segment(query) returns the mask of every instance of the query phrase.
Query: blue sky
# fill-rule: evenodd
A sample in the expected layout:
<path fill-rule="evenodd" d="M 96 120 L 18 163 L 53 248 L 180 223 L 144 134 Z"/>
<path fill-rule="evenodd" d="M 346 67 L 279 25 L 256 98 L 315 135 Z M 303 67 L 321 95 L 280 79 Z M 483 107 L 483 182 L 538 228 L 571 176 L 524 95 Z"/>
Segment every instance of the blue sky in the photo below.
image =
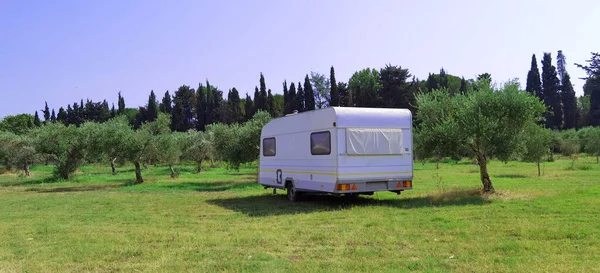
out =
<path fill-rule="evenodd" d="M 2 0 L 0 6 L 0 117 L 24 112 L 31 113 L 42 108 L 45 100 L 54 109 L 83 99 L 116 101 L 118 91 L 122 92 L 128 108 L 144 105 L 152 88 L 160 99 L 166 90 L 173 91 L 184 84 L 194 87 L 207 79 L 225 92 L 235 86 L 244 97 L 246 92 L 252 94 L 261 72 L 265 75 L 267 87 L 280 94 L 283 80 L 299 82 L 312 71 L 328 74 L 330 65 L 335 66 L 337 81 L 347 81 L 353 72 L 367 67 L 380 68 L 387 64 L 400 65 L 421 79 L 443 67 L 451 74 L 472 78 L 483 72 L 491 73 L 496 82 L 518 77 L 524 85 L 532 53 L 541 60 L 543 52 L 552 52 L 554 61 L 557 50 L 562 49 L 567 58 L 567 70 L 572 76 L 577 94 L 581 94 L 583 82 L 577 78 L 585 75 L 572 63 L 588 60 L 592 51 L 600 51 L 600 37 L 597 29 L 600 24 L 600 1 L 536 1 L 532 0 L 478 1 L 463 0 L 449 1 L 402 1 L 398 0 L 354 1 L 272 0 L 240 1 L 78 0 L 37 1 L 31 0 Z"/>

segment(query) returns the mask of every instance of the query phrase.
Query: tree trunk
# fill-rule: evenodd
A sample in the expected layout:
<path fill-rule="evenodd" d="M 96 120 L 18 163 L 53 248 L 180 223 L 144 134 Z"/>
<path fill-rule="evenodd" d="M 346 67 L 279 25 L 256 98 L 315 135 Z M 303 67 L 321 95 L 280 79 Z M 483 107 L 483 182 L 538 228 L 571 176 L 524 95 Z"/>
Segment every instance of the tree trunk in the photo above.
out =
<path fill-rule="evenodd" d="M 176 174 L 172 165 L 169 165 L 171 176 L 170 174 L 171 178 L 175 178 L 176 176 Z"/>
<path fill-rule="evenodd" d="M 487 193 L 494 193 L 495 191 L 488 173 L 487 166 L 487 161 L 485 155 L 480 152 L 477 152 L 477 159 L 479 164 L 481 181 L 483 185 L 483 191 Z"/>
<path fill-rule="evenodd" d="M 25 176 L 26 175 L 28 178 L 30 175 L 30 166 L 29 162 L 26 162 L 24 165 Z"/>
<path fill-rule="evenodd" d="M 202 163 L 202 160 L 198 161 L 196 161 L 197 163 L 197 173 L 200 173 L 202 170 L 202 165 L 201 167 Z"/>
<path fill-rule="evenodd" d="M 540 166 L 540 162 L 539 158 L 536 162 L 538 171 L 538 177 L 542 176 L 541 175 Z"/>
<path fill-rule="evenodd" d="M 144 182 L 143 178 L 142 177 L 140 165 L 139 161 L 135 161 L 134 163 L 135 167 L 136 183 L 139 184 Z"/>
<path fill-rule="evenodd" d="M 117 158 L 116 157 L 110 160 L 111 170 L 113 175 L 117 175 L 116 174 L 115 162 Z"/>
<path fill-rule="evenodd" d="M 144 170 L 147 170 L 148 168 L 146 162 L 144 160 L 143 164 L 142 162 Z"/>
<path fill-rule="evenodd" d="M 600 163 L 600 156 L 597 155 L 596 159 L 597 157 L 597 163 Z"/>

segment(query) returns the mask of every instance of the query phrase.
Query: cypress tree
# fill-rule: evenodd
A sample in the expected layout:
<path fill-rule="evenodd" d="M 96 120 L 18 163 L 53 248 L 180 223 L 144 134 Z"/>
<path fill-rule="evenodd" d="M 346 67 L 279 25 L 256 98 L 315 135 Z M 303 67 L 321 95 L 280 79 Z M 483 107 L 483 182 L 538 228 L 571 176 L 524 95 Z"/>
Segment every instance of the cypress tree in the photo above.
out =
<path fill-rule="evenodd" d="M 34 119 L 33 121 L 33 125 L 37 127 L 41 126 L 41 122 L 37 111 L 35 111 Z"/>
<path fill-rule="evenodd" d="M 56 120 L 56 116 L 55 111 L 56 110 L 52 109 L 51 116 L 50 118 L 51 122 L 55 122 Z"/>
<path fill-rule="evenodd" d="M 298 112 L 302 112 L 306 111 L 305 102 L 305 95 L 303 90 L 302 85 L 299 81 L 298 83 L 298 90 L 296 94 L 296 104 Z"/>
<path fill-rule="evenodd" d="M 158 107 L 155 94 L 154 93 L 152 89 L 151 92 L 149 96 L 146 112 L 145 121 L 149 121 L 150 122 L 156 120 L 158 116 Z"/>
<path fill-rule="evenodd" d="M 82 120 L 86 121 L 91 120 L 96 120 L 94 108 L 91 101 L 88 99 L 87 98 L 85 105 L 85 107 L 82 107 L 82 116 Z M 82 102 L 82 106 L 83 106 L 83 100 Z"/>
<path fill-rule="evenodd" d="M 74 115 L 73 110 L 70 104 L 68 104 L 66 112 L 66 120 L 65 124 L 68 125 L 73 124 Z"/>
<path fill-rule="evenodd" d="M 290 108 L 289 105 L 290 101 L 288 92 L 287 83 L 284 79 L 283 86 L 283 114 L 285 115 L 290 113 L 289 108 Z"/>
<path fill-rule="evenodd" d="M 160 111 L 164 113 L 171 114 L 172 112 L 172 100 L 168 90 L 167 90 L 164 95 L 164 96 L 160 105 Z"/>
<path fill-rule="evenodd" d="M 214 86 L 211 87 L 211 88 L 213 96 L 213 107 L 212 118 L 214 123 L 223 122 L 226 117 L 225 116 L 221 116 L 221 112 L 227 112 L 225 111 L 221 111 L 223 105 L 223 92 Z"/>
<path fill-rule="evenodd" d="M 260 110 L 261 110 L 263 106 L 262 107 L 263 103 L 261 102 L 261 98 L 259 90 L 257 86 L 255 86 L 254 97 L 254 109 L 253 113 L 255 113 Z"/>
<path fill-rule="evenodd" d="M 260 110 L 267 111 L 268 113 L 268 100 L 267 102 L 268 96 L 264 77 L 262 73 L 260 73 L 260 83 L 259 96 L 260 98 L 258 106 L 254 105 Z"/>
<path fill-rule="evenodd" d="M 460 93 L 464 95 L 467 94 L 467 83 L 463 76 L 461 79 L 461 83 L 459 91 L 460 91 Z"/>
<path fill-rule="evenodd" d="M 72 124 L 78 127 L 81 123 L 80 118 L 80 108 L 77 102 L 75 102 L 74 104 L 73 102 L 73 107 L 71 112 L 69 115 L 69 124 Z"/>
<path fill-rule="evenodd" d="M 104 122 L 110 119 L 111 117 L 111 113 L 108 104 L 109 103 L 105 100 L 104 99 L 102 104 L 101 111 L 101 122 Z"/>
<path fill-rule="evenodd" d="M 576 127 L 577 122 L 576 118 L 577 108 L 576 94 L 571 83 L 569 74 L 565 71 L 563 71 L 563 74 L 561 88 L 561 96 L 564 115 L 564 124 L 563 129 L 571 129 Z"/>
<path fill-rule="evenodd" d="M 558 50 L 557 59 L 557 72 L 560 82 L 562 83 L 563 80 L 567 73 L 566 68 L 566 58 L 564 54 L 563 55 L 562 50 Z"/>
<path fill-rule="evenodd" d="M 47 102 L 45 102 L 45 107 L 43 111 L 44 120 L 44 124 L 48 122 L 49 120 L 50 122 L 50 113 L 49 108 Z"/>
<path fill-rule="evenodd" d="M 139 107 L 138 111 L 135 116 L 135 122 L 133 128 L 136 130 L 140 128 L 146 121 L 146 118 L 148 114 L 147 111 L 146 107 Z"/>
<path fill-rule="evenodd" d="M 544 95 L 543 95 L 541 82 L 540 75 L 535 54 L 533 54 L 532 57 L 531 63 L 531 67 L 528 73 L 527 78 L 526 87 L 526 91 L 542 100 L 544 99 Z"/>
<path fill-rule="evenodd" d="M 268 98 L 267 90 L 264 77 L 261 71 L 260 76 L 260 94 L 259 92 L 260 98 L 260 103 L 261 101 L 260 108 L 261 110 L 268 111 L 267 107 L 267 96 Z"/>
<path fill-rule="evenodd" d="M 118 114 L 123 114 L 125 110 L 125 103 L 124 99 L 121 95 L 121 93 L 119 90 L 118 95 Z"/>
<path fill-rule="evenodd" d="M 114 104 L 114 102 L 112 105 L 111 111 L 110 115 L 112 119 L 113 118 L 117 115 Z M 60 111 L 59 112 L 60 114 Z"/>
<path fill-rule="evenodd" d="M 253 117 L 254 113 L 254 103 L 251 97 L 250 97 L 248 93 L 246 93 L 245 104 L 244 106 L 245 110 L 245 121 L 249 120 Z"/>
<path fill-rule="evenodd" d="M 295 83 L 293 82 L 291 82 L 289 89 L 288 97 L 289 103 L 289 113 L 292 113 L 296 110 L 300 111 L 299 110 L 299 106 L 297 102 L 297 97 Z"/>
<path fill-rule="evenodd" d="M 439 76 L 440 80 L 439 83 L 440 88 L 448 88 L 448 78 L 447 74 L 443 68 L 443 66 L 440 70 Z M 452 93 L 451 95 L 453 95 Z"/>
<path fill-rule="evenodd" d="M 214 123 L 213 116 L 212 114 L 215 106 L 214 94 L 212 91 L 212 87 L 207 79 L 206 84 L 206 97 L 205 118 L 205 125 L 209 125 L 213 123 Z"/>
<path fill-rule="evenodd" d="M 589 95 L 590 99 L 590 106 L 589 111 L 587 115 L 588 123 L 591 126 L 600 126 L 600 75 L 596 75 L 598 76 L 593 76 L 589 77 L 586 81 L 586 89 Z"/>
<path fill-rule="evenodd" d="M 80 107 L 78 112 L 78 116 L 80 120 L 80 124 L 85 123 L 83 122 L 87 121 L 86 116 L 86 114 L 84 106 L 83 99 L 80 99 Z"/>
<path fill-rule="evenodd" d="M 562 128 L 562 111 L 559 91 L 560 85 L 557 75 L 556 67 L 552 66 L 552 61 L 550 53 L 545 53 L 542 62 L 542 86 L 544 98 L 544 102 L 547 106 L 546 121 L 546 127 L 552 129 L 558 129 Z"/>
<path fill-rule="evenodd" d="M 437 80 L 433 74 L 429 73 L 427 80 L 427 90 L 430 91 L 439 89 L 439 85 L 437 81 Z"/>
<path fill-rule="evenodd" d="M 230 88 L 228 95 L 227 105 L 228 111 L 227 123 L 231 124 L 234 123 L 238 123 L 242 121 L 241 109 L 240 108 L 240 100 L 239 93 L 235 87 L 231 89 Z"/>
<path fill-rule="evenodd" d="M 67 124 L 67 113 L 62 106 L 61 108 L 60 106 L 57 116 L 57 121 L 58 121 L 64 124 Z"/>
<path fill-rule="evenodd" d="M 314 110 L 316 109 L 315 100 L 314 89 L 313 91 L 312 85 L 309 78 L 307 73 L 305 77 L 304 82 L 304 92 L 305 110 L 307 111 Z"/>
<path fill-rule="evenodd" d="M 196 91 L 196 98 L 197 102 L 196 109 L 196 130 L 199 131 L 204 131 L 206 126 L 206 113 L 207 103 L 206 88 L 201 84 L 203 83 L 199 83 L 199 85 Z M 162 102 L 166 102 L 165 98 Z"/>
<path fill-rule="evenodd" d="M 273 96 L 271 90 L 272 89 L 268 89 L 267 96 L 266 111 L 273 117 L 275 117 L 274 105 Z"/>
<path fill-rule="evenodd" d="M 330 71 L 330 106 L 340 106 L 340 95 L 338 91 L 337 84 L 335 77 L 335 73 L 334 68 L 335 67 L 331 66 Z"/>

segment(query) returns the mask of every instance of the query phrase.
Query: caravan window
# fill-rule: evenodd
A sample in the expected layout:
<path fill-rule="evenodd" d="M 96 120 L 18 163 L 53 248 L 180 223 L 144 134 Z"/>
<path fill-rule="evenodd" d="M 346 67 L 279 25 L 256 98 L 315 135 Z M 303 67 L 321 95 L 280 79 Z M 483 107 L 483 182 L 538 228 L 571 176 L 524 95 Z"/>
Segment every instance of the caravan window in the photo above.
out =
<path fill-rule="evenodd" d="M 313 133 L 312 132 L 310 141 L 311 147 L 311 154 L 314 155 L 329 155 L 331 152 L 331 136 L 329 131 L 325 131 L 323 132 L 319 132 Z"/>
<path fill-rule="evenodd" d="M 275 156 L 276 154 L 276 141 L 274 137 L 270 137 L 272 138 L 264 138 L 263 141 L 263 156 Z"/>
<path fill-rule="evenodd" d="M 346 151 L 348 155 L 403 155 L 403 150 L 402 129 L 380 128 L 348 128 L 346 131 Z"/>

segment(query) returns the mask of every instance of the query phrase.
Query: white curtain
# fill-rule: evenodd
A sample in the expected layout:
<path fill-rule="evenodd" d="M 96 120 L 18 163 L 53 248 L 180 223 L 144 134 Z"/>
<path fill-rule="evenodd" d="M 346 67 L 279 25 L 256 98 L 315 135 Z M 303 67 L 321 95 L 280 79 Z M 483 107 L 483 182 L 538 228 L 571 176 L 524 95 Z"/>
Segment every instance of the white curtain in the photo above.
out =
<path fill-rule="evenodd" d="M 402 146 L 402 129 L 356 128 L 346 128 L 346 153 L 349 155 L 398 155 L 402 154 L 403 147 Z"/>

